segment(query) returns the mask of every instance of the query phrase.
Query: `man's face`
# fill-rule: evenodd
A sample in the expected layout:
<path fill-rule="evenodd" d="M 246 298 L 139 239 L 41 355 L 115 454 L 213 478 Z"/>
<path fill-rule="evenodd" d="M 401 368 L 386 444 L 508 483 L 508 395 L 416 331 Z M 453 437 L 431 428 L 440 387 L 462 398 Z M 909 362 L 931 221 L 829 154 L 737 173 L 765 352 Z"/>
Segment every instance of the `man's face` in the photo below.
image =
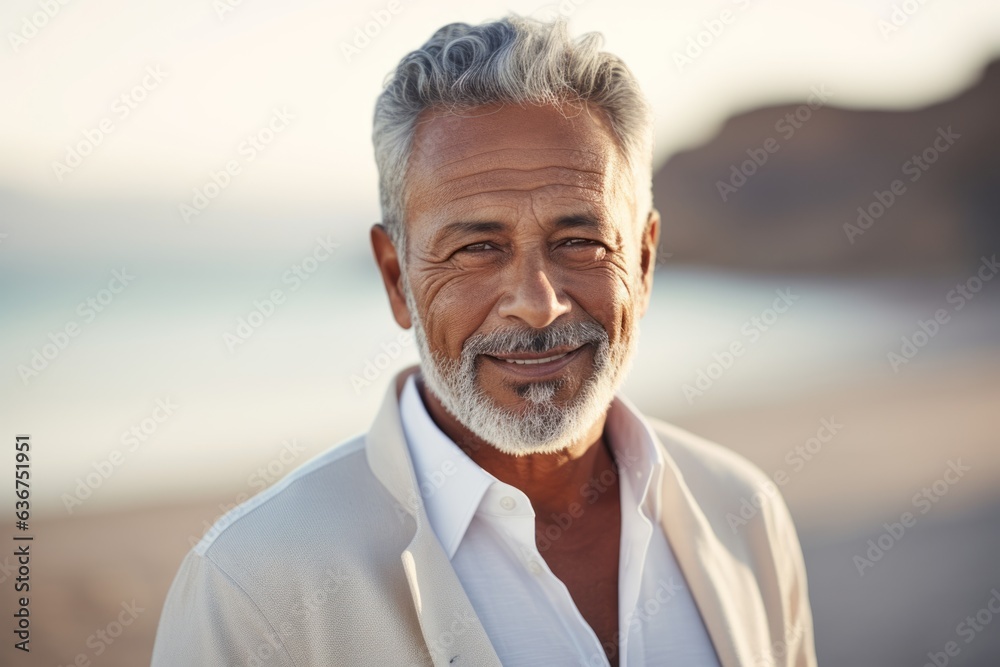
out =
<path fill-rule="evenodd" d="M 495 106 L 478 108 L 460 115 L 427 112 L 418 128 L 408 169 L 406 223 L 406 306 L 416 330 L 426 383 L 450 413 L 479 437 L 510 454 L 555 452 L 578 441 L 604 414 L 624 374 L 636 343 L 637 323 L 648 303 L 658 221 L 637 220 L 633 185 L 615 142 L 600 112 L 585 108 Z"/>

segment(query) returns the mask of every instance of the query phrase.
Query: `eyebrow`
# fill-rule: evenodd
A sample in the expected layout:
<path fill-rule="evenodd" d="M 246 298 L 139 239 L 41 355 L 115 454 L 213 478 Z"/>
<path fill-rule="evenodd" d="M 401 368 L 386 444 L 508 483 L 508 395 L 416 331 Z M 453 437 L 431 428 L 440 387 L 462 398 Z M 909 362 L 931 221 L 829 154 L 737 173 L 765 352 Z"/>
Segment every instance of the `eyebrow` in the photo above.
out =
<path fill-rule="evenodd" d="M 452 237 L 464 234 L 489 233 L 501 232 L 507 229 L 509 224 L 497 221 L 457 221 L 446 224 L 434 237 L 437 244 L 443 243 Z M 604 225 L 595 218 L 587 214 L 573 214 L 558 218 L 553 222 L 556 228 L 570 229 L 574 228 L 601 229 Z"/>

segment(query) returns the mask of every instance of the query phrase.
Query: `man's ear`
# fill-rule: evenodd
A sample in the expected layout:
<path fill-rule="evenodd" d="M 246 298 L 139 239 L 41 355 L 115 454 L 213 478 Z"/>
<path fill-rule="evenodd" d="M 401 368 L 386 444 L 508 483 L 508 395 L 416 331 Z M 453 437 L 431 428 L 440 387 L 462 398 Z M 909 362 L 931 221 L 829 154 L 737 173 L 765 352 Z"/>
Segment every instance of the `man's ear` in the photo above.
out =
<path fill-rule="evenodd" d="M 402 287 L 402 275 L 397 250 L 392 242 L 383 224 L 375 224 L 371 229 L 370 235 L 374 257 L 381 274 L 395 320 L 404 329 L 410 328 L 412 324 L 411 318 Z"/>
<path fill-rule="evenodd" d="M 640 309 L 640 316 L 645 315 L 650 302 L 654 275 L 656 264 L 656 255 L 659 241 L 660 229 L 660 213 L 653 207 L 648 215 L 640 242 L 640 262 L 642 291 Z"/>

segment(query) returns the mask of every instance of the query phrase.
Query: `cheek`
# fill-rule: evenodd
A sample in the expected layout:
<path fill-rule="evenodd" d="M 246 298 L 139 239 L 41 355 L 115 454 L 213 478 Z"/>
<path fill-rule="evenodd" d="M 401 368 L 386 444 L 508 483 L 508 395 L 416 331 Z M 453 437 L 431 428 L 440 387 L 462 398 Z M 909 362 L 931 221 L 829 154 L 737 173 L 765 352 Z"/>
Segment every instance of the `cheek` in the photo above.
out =
<path fill-rule="evenodd" d="M 612 346 L 631 336 L 635 318 L 635 290 L 626 286 L 619 274 L 611 272 L 600 272 L 583 276 L 578 276 L 566 290 L 587 316 L 599 323 L 607 332 Z"/>
<path fill-rule="evenodd" d="M 481 330 L 491 311 L 497 297 L 494 282 L 480 277 L 474 278 L 454 277 L 439 285 L 432 285 L 425 296 L 426 304 L 422 310 L 425 314 L 424 325 L 432 350 L 445 354 L 448 358 L 457 359 L 461 356 L 463 343 L 472 335 Z"/>
<path fill-rule="evenodd" d="M 628 301 L 619 303 L 615 313 L 617 328 L 615 333 L 608 332 L 611 339 L 610 344 L 613 346 L 631 342 L 636 334 L 635 328 L 637 323 L 636 310 L 634 303 L 630 300 Z"/>

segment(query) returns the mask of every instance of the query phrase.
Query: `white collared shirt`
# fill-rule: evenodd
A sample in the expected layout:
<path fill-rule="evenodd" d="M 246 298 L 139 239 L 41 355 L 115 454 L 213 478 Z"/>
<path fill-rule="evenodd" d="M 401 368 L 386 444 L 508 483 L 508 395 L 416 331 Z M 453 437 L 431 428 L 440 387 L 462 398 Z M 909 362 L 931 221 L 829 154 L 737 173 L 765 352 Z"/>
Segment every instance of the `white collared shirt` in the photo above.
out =
<path fill-rule="evenodd" d="M 576 606 L 566 586 L 550 570 L 539 550 L 546 551 L 545 539 L 559 539 L 554 528 L 536 544 L 534 512 L 527 495 L 484 471 L 439 429 L 428 414 L 412 376 L 406 382 L 400 401 L 402 424 L 431 526 L 450 560 L 502 663 L 507 667 L 536 666 L 605 666 L 609 663 L 598 638 Z M 716 654 L 692 597 L 660 525 L 659 492 L 665 463 L 654 442 L 655 435 L 635 409 L 619 396 L 610 406 L 606 426 L 619 470 L 622 518 L 619 575 L 619 632 L 616 645 L 620 667 L 672 665 L 718 667 Z M 595 479 L 581 493 L 580 511 L 592 503 L 614 478 Z M 569 530 L 573 517 L 567 513 L 562 519 Z"/>

